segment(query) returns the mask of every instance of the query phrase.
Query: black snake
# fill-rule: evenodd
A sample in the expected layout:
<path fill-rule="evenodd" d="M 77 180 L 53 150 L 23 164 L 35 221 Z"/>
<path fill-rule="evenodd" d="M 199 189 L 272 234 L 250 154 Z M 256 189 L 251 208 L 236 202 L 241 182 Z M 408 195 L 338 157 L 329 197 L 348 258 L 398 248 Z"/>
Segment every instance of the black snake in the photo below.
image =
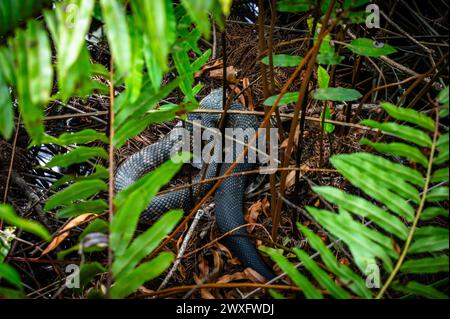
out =
<path fill-rule="evenodd" d="M 174 146 L 181 144 L 180 139 L 173 138 L 184 129 L 179 126 L 172 129 L 172 131 L 157 142 L 144 148 L 131 156 L 120 165 L 116 173 L 115 184 L 116 192 L 124 189 L 132 184 L 145 174 L 169 159 Z M 221 232 L 226 233 L 244 224 L 243 204 L 246 186 L 248 181 L 247 174 L 225 178 L 215 194 L 216 216 L 216 221 Z M 213 184 L 211 183 L 198 184 L 191 189 L 186 188 L 156 196 L 141 216 L 141 221 L 148 223 L 154 221 L 164 213 L 172 209 L 182 209 L 186 211 L 192 208 L 194 199 L 205 194 Z M 244 265 L 253 269 L 268 279 L 275 277 L 272 272 L 262 259 L 251 240 L 247 236 L 245 228 L 242 227 L 228 236 L 225 243 Z M 254 115 L 227 114 L 225 127 L 245 129 L 249 128 L 258 129 L 259 121 Z M 186 129 L 193 131 L 192 123 L 196 120 L 201 122 L 202 127 L 210 129 L 216 128 L 220 119 L 220 114 L 204 113 L 192 113 L 187 116 Z M 200 108 L 222 110 L 222 89 L 215 89 L 200 102 Z M 231 163 L 218 164 L 213 160 L 207 167 L 204 178 L 214 178 L 220 166 L 219 176 L 223 175 L 230 167 Z M 233 169 L 233 173 L 251 170 L 256 165 L 248 162 L 247 158 Z M 230 106 L 230 110 L 245 110 L 244 106 L 234 101 Z M 198 176 L 193 181 L 198 181 L 202 178 Z"/>

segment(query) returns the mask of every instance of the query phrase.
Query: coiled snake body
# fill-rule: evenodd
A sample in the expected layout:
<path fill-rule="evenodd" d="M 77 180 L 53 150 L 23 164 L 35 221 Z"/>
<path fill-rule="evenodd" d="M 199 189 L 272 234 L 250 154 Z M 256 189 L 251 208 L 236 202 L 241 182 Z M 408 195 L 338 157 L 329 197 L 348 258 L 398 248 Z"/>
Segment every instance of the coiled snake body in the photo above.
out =
<path fill-rule="evenodd" d="M 184 129 L 176 126 L 172 131 L 157 142 L 144 148 L 131 156 L 119 166 L 116 174 L 115 183 L 116 192 L 124 189 L 132 184 L 146 173 L 169 159 L 171 151 L 175 145 L 179 145 L 180 140 L 172 138 Z M 225 178 L 215 194 L 216 216 L 216 221 L 221 232 L 226 233 L 244 224 L 243 203 L 245 190 L 247 182 L 247 175 L 242 175 Z M 193 204 L 192 199 L 205 194 L 212 185 L 212 183 L 194 185 L 192 190 L 186 188 L 156 196 L 141 216 L 141 221 L 147 223 L 155 220 L 164 213 L 172 209 L 182 209 L 186 211 L 192 208 Z M 246 267 L 251 267 L 269 280 L 274 276 L 262 259 L 251 240 L 247 237 L 245 228 L 240 228 L 227 238 L 225 243 Z M 254 115 L 230 114 L 226 118 L 225 128 L 258 129 L 259 121 Z M 192 132 L 192 121 L 197 120 L 201 121 L 201 126 L 212 130 L 217 127 L 220 118 L 218 114 L 207 113 L 201 114 L 189 114 L 186 129 Z M 215 89 L 200 102 L 201 109 L 222 109 L 222 89 Z M 234 168 L 233 173 L 254 169 L 255 164 L 249 163 L 246 159 Z M 213 161 L 207 167 L 204 178 L 210 178 L 215 177 L 219 164 Z M 230 167 L 231 163 L 221 163 L 219 176 L 224 174 Z M 244 106 L 233 101 L 229 109 L 243 110 Z M 197 176 L 193 181 L 198 181 L 201 176 Z"/>

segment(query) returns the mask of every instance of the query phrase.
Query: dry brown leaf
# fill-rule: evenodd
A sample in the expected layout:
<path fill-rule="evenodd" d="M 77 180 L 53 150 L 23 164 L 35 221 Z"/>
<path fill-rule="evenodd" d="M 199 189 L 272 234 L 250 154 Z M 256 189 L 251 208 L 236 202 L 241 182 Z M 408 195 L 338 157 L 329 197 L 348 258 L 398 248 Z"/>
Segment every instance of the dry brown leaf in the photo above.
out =
<path fill-rule="evenodd" d="M 238 71 L 233 67 L 235 66 L 228 66 L 227 69 L 227 81 L 230 83 L 238 83 L 238 81 L 237 77 Z M 221 68 L 219 69 L 215 69 L 210 71 L 209 73 L 209 77 L 217 79 L 222 79 L 223 77 L 223 69 Z"/>
<path fill-rule="evenodd" d="M 249 111 L 254 111 L 255 107 L 253 103 L 253 98 L 251 89 L 249 88 L 250 86 L 250 80 L 246 77 L 244 77 L 242 81 L 243 89 L 248 102 L 248 107 Z"/>
<path fill-rule="evenodd" d="M 232 274 L 227 274 L 218 278 L 217 282 L 215 283 L 221 284 L 228 283 L 234 281 L 240 280 L 247 279 L 247 275 L 243 272 L 236 272 Z"/>
<path fill-rule="evenodd" d="M 258 200 L 258 201 L 252 204 L 249 208 L 247 213 L 244 218 L 247 223 L 251 223 L 253 224 L 257 223 L 258 216 L 260 215 L 263 210 L 263 204 L 261 200 Z M 254 229 L 256 225 L 251 225 L 247 226 L 247 231 L 251 233 Z"/>
<path fill-rule="evenodd" d="M 201 297 L 204 299 L 216 299 L 212 293 L 210 288 L 201 288 L 200 291 Z M 194 280 L 197 285 L 200 285 L 204 283 L 195 273 L 194 275 Z"/>
<path fill-rule="evenodd" d="M 221 254 L 216 250 L 211 250 L 212 255 L 213 253 L 214 267 L 214 273 L 219 273 L 222 271 L 224 262 L 222 258 L 221 259 Z"/>
<path fill-rule="evenodd" d="M 235 92 L 236 96 L 240 96 L 237 98 L 239 99 L 239 103 L 243 105 L 244 105 L 248 104 L 246 103 L 244 95 L 240 95 L 241 91 L 239 87 L 235 85 L 231 84 L 230 87 L 234 92 Z"/>
<path fill-rule="evenodd" d="M 231 259 L 232 258 L 232 254 L 229 249 L 225 246 L 218 242 L 217 242 L 213 245 L 217 248 L 224 253 L 227 257 Z"/>
<path fill-rule="evenodd" d="M 251 268 L 246 268 L 244 271 L 246 278 L 255 283 L 265 283 L 266 281 L 264 277 L 257 272 Z"/>
<path fill-rule="evenodd" d="M 89 217 L 94 216 L 96 215 L 88 212 L 87 214 L 83 214 L 79 216 L 78 216 L 67 223 L 62 229 L 57 232 L 59 235 L 56 236 L 41 254 L 41 257 L 47 254 L 55 249 L 60 245 L 62 241 L 67 238 L 70 232 L 70 230 L 86 221 Z"/>
<path fill-rule="evenodd" d="M 194 76 L 196 78 L 197 78 L 203 75 L 206 71 L 215 69 L 222 68 L 223 64 L 223 63 L 222 59 L 217 59 L 215 60 L 210 62 L 203 66 L 200 71 L 196 72 Z"/>

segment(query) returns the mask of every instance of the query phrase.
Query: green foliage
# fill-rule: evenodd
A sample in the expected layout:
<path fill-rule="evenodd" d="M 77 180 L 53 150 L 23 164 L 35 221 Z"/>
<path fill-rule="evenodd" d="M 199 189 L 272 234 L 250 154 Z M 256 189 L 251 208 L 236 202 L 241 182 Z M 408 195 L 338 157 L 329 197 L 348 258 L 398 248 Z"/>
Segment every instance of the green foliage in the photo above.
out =
<path fill-rule="evenodd" d="M 421 275 L 448 272 L 449 262 L 448 252 L 449 246 L 449 229 L 435 226 L 416 225 L 413 221 L 425 220 L 429 221 L 439 216 L 448 216 L 448 212 L 437 205 L 449 199 L 449 190 L 447 186 L 437 186 L 432 183 L 448 182 L 448 133 L 442 134 L 434 145 L 431 136 L 434 132 L 436 125 L 432 119 L 414 110 L 383 103 L 382 106 L 393 119 L 408 123 L 400 124 L 393 122 L 380 123 L 366 120 L 363 124 L 368 125 L 409 143 L 372 143 L 365 139 L 364 143 L 387 155 L 400 155 L 409 160 L 419 162 L 426 168 L 431 165 L 420 149 L 409 144 L 414 144 L 429 149 L 436 147 L 433 169 L 423 176 L 421 170 L 412 168 L 404 164 L 396 163 L 384 157 L 367 153 L 357 153 L 333 156 L 331 160 L 334 167 L 356 187 L 362 191 L 363 196 L 351 195 L 340 189 L 326 186 L 314 187 L 314 191 L 329 203 L 337 207 L 337 212 L 307 206 L 308 211 L 319 225 L 331 234 L 342 241 L 350 251 L 355 264 L 362 275 L 370 276 L 372 267 L 381 261 L 387 277 L 394 269 L 394 265 L 398 262 L 400 272 L 395 274 L 399 277 L 405 274 L 417 274 Z M 344 284 L 351 278 L 342 272 L 337 272 L 338 261 L 327 249 L 319 237 L 305 227 L 300 225 L 300 229 L 307 238 L 311 246 L 319 251 L 328 271 L 336 275 L 344 286 L 360 296 L 371 297 L 372 293 L 361 283 L 363 279 L 346 268 L 345 273 L 351 273 L 353 278 L 359 278 L 353 282 L 360 283 L 357 290 Z M 326 279 L 327 275 L 304 251 L 296 248 L 294 251 L 305 267 L 313 276 L 321 287 L 337 298 L 347 296 L 336 292 L 336 284 Z M 402 280 L 402 284 L 396 281 L 391 288 L 401 292 L 431 298 L 449 298 L 435 287 L 418 282 Z M 304 287 L 306 283 L 298 281 L 297 274 L 287 260 L 279 252 L 272 250 L 269 254 L 291 278 L 300 287 Z M 394 247 L 398 243 L 405 251 L 405 259 L 401 259 Z M 327 262 L 323 259 L 326 253 Z M 420 128 L 415 128 L 409 125 L 414 125 Z"/>
<path fill-rule="evenodd" d="M 43 226 L 36 222 L 19 216 L 14 212 L 13 208 L 8 205 L 2 204 L 0 206 L 0 220 L 4 220 L 8 224 L 12 226 L 16 226 L 24 231 L 31 233 L 47 241 L 51 239 L 49 232 Z"/>
<path fill-rule="evenodd" d="M 373 57 L 377 57 L 384 56 L 398 52 L 395 48 L 387 44 L 380 42 L 374 41 L 370 39 L 364 38 L 359 38 L 352 41 L 346 47 L 354 53 L 362 56 Z"/>
<path fill-rule="evenodd" d="M 340 88 L 328 87 L 330 88 L 320 88 L 315 90 L 312 94 L 313 98 L 318 100 L 329 101 L 353 101 L 359 99 L 362 95 L 358 91 L 354 89 Z"/>
<path fill-rule="evenodd" d="M 297 56 L 282 54 L 277 54 L 272 56 L 273 60 L 273 65 L 277 67 L 294 67 L 298 66 L 301 62 L 303 58 L 301 56 Z M 263 63 L 267 65 L 269 65 L 269 57 L 267 56 L 260 61 Z"/>

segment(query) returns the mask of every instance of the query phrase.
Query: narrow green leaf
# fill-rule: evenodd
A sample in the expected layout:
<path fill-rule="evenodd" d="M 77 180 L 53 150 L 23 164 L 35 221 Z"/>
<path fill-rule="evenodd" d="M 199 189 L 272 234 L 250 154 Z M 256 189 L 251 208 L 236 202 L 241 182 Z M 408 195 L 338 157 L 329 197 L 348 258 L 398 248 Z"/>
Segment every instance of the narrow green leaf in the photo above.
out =
<path fill-rule="evenodd" d="M 444 167 L 446 168 L 439 169 L 434 172 L 431 178 L 431 182 L 433 183 L 448 182 L 449 180 L 449 169 L 448 167 Z"/>
<path fill-rule="evenodd" d="M 131 68 L 131 58 L 132 54 L 131 49 L 131 44 L 125 10 L 121 3 L 116 0 L 100 0 L 103 16 L 105 23 L 106 33 L 113 58 L 121 75 L 126 77 Z"/>
<path fill-rule="evenodd" d="M 349 299 L 350 297 L 349 293 L 335 283 L 326 272 L 321 269 L 310 257 L 306 252 L 298 248 L 294 248 L 294 253 L 297 255 L 298 259 L 302 261 L 305 267 L 314 277 L 323 288 L 330 292 L 332 296 L 338 299 Z"/>
<path fill-rule="evenodd" d="M 323 297 L 319 290 L 314 287 L 309 280 L 296 269 L 293 264 L 290 263 L 286 257 L 285 257 L 275 249 L 267 247 L 260 247 L 259 249 L 268 254 L 274 262 L 276 262 L 281 269 L 289 276 L 298 287 L 302 289 L 307 299 L 323 299 Z"/>
<path fill-rule="evenodd" d="M 144 263 L 135 269 L 125 276 L 124 275 L 116 277 L 116 281 L 112 287 L 110 293 L 112 298 L 123 298 L 129 295 L 135 291 L 146 282 L 155 278 L 162 274 L 170 265 L 174 259 L 174 255 L 169 252 L 162 252 L 156 257 L 152 260 L 148 262 Z"/>
<path fill-rule="evenodd" d="M 14 212 L 13 208 L 8 205 L 0 204 L 0 220 L 4 220 L 8 224 L 15 226 L 25 231 L 33 234 L 38 236 L 47 241 L 51 239 L 51 236 L 45 227 L 36 222 L 32 220 L 26 219 L 19 216 Z"/>
<path fill-rule="evenodd" d="M 400 219 L 366 200 L 358 196 L 348 194 L 337 188 L 323 186 L 325 187 L 314 187 L 313 190 L 330 202 L 337 205 L 342 208 L 360 216 L 371 220 L 379 226 L 401 239 L 406 240 L 408 233 L 408 229 Z"/>
<path fill-rule="evenodd" d="M 407 108 L 402 107 L 398 107 L 390 103 L 386 102 L 382 102 L 381 107 L 392 117 L 398 120 L 408 122 L 414 124 L 431 131 L 434 131 L 435 127 L 434 121 L 429 117 L 415 110 Z"/>
<path fill-rule="evenodd" d="M 441 186 L 443 187 L 439 187 L 435 188 L 428 192 L 426 200 L 429 202 L 433 202 L 448 201 L 449 199 L 449 187 L 445 186 Z"/>
<path fill-rule="evenodd" d="M 104 149 L 100 147 L 90 147 L 80 146 L 65 154 L 59 155 L 54 156 L 46 165 L 46 167 L 68 167 L 73 164 L 77 164 L 85 162 L 90 159 L 98 157 L 98 158 L 102 158 L 107 159 L 108 155 Z"/>
<path fill-rule="evenodd" d="M 295 67 L 299 65 L 303 58 L 304 57 L 291 55 L 282 54 L 272 55 L 273 59 L 273 66 L 280 67 Z M 267 65 L 269 65 L 269 58 L 270 57 L 266 56 L 260 61 L 263 63 Z"/>
<path fill-rule="evenodd" d="M 368 288 L 364 280 L 360 276 L 353 272 L 350 268 L 339 263 L 339 262 L 329 248 L 327 248 L 320 237 L 315 234 L 310 230 L 306 227 L 298 223 L 297 226 L 302 233 L 306 236 L 308 240 L 310 245 L 317 251 L 318 251 L 322 260 L 325 264 L 327 268 L 335 274 L 343 284 L 347 285 L 350 289 L 358 295 L 364 298 L 372 298 L 372 293 Z"/>
<path fill-rule="evenodd" d="M 127 278 L 132 272 L 135 267 L 142 259 L 153 251 L 159 244 L 167 234 L 169 234 L 178 223 L 183 215 L 183 211 L 175 210 L 165 214 L 150 228 L 136 238 L 121 256 L 116 256 L 112 266 L 112 272 L 115 278 Z"/>
<path fill-rule="evenodd" d="M 0 71 L 0 133 L 6 140 L 10 139 L 14 129 L 14 113 L 11 96 L 8 86 L 6 84 L 3 80 L 1 70 Z"/>
<path fill-rule="evenodd" d="M 419 283 L 415 281 L 409 281 L 406 286 L 398 284 L 392 285 L 392 289 L 409 294 L 415 295 L 423 297 L 430 299 L 448 299 L 449 297 L 435 288 L 430 285 L 426 285 Z"/>
<path fill-rule="evenodd" d="M 449 249 L 449 233 L 448 229 L 437 227 L 430 226 L 426 227 L 422 227 L 417 230 L 415 234 L 415 239 L 409 248 L 408 253 L 412 254 L 419 253 L 434 252 Z"/>
<path fill-rule="evenodd" d="M 375 143 L 365 138 L 364 138 L 359 142 L 363 145 L 367 145 L 373 148 L 378 152 L 387 154 L 391 155 L 400 156 L 405 158 L 416 162 L 420 164 L 426 168 L 428 165 L 428 159 L 416 148 L 412 146 L 402 143 Z"/>
<path fill-rule="evenodd" d="M 425 180 L 422 175 L 418 171 L 401 164 L 393 162 L 380 156 L 374 155 L 369 153 L 361 152 L 355 152 L 357 153 L 352 153 L 351 157 L 357 159 L 371 163 L 379 169 L 383 169 L 387 173 L 394 176 L 398 176 L 399 178 L 407 181 L 422 188 L 425 184 Z"/>
<path fill-rule="evenodd" d="M 420 259 L 414 259 L 406 260 L 401 268 L 402 273 L 417 274 L 435 273 L 444 272 L 448 273 L 449 267 L 449 256 L 440 256 L 438 257 L 428 257 Z"/>
<path fill-rule="evenodd" d="M 385 123 L 380 123 L 376 121 L 370 120 L 363 120 L 360 124 L 364 125 L 381 130 L 382 131 L 393 135 L 404 140 L 411 142 L 423 147 L 431 147 L 432 141 L 429 135 L 418 129 L 412 128 L 412 127 L 391 122 Z"/>
<path fill-rule="evenodd" d="M 297 102 L 299 95 L 299 93 L 297 92 L 288 92 L 284 94 L 280 100 L 277 106 L 286 105 Z M 279 95 L 275 95 L 268 98 L 264 101 L 264 105 L 267 106 L 273 106 L 273 105 L 277 99 L 278 99 Z"/>
<path fill-rule="evenodd" d="M 87 213 L 100 214 L 108 209 L 108 204 L 104 201 L 100 199 L 95 199 L 97 200 L 84 201 L 72 204 L 70 204 L 58 211 L 57 218 L 61 219 L 65 219 L 78 216 Z"/>
<path fill-rule="evenodd" d="M 19 273 L 11 266 L 5 263 L 0 263 L 0 279 L 3 279 L 10 283 L 18 288 L 22 287 L 21 279 Z"/>
<path fill-rule="evenodd" d="M 448 209 L 443 208 L 439 207 L 427 207 L 422 213 L 420 218 L 425 221 L 434 219 L 434 218 L 439 216 L 448 217 L 449 213 Z"/>
<path fill-rule="evenodd" d="M 334 167 L 354 185 L 362 190 L 367 194 L 387 206 L 391 210 L 397 214 L 404 217 L 409 221 L 412 221 L 414 217 L 414 210 L 408 202 L 397 195 L 384 186 L 383 184 L 379 182 L 377 178 L 367 175 L 366 172 L 361 172 L 343 159 L 342 155 L 334 156 L 330 160 Z"/>
<path fill-rule="evenodd" d="M 106 185 L 103 181 L 99 180 L 85 180 L 76 183 L 55 194 L 48 199 L 44 207 L 44 210 L 48 211 L 55 208 L 59 206 L 66 205 L 73 201 L 83 200 L 101 191 L 105 191 L 108 189 Z"/>
<path fill-rule="evenodd" d="M 56 138 L 48 135 L 44 135 L 42 140 L 42 144 L 54 144 L 62 146 L 68 146 L 74 144 L 87 144 L 96 141 L 100 141 L 108 144 L 108 139 L 104 133 L 100 133 L 93 129 L 85 129 L 77 132 L 65 133 L 61 134 L 60 136 Z"/>
<path fill-rule="evenodd" d="M 344 88 L 332 88 L 319 88 L 312 92 L 313 98 L 317 100 L 328 101 L 339 101 L 341 102 L 358 100 L 362 95 L 357 90 Z"/>

